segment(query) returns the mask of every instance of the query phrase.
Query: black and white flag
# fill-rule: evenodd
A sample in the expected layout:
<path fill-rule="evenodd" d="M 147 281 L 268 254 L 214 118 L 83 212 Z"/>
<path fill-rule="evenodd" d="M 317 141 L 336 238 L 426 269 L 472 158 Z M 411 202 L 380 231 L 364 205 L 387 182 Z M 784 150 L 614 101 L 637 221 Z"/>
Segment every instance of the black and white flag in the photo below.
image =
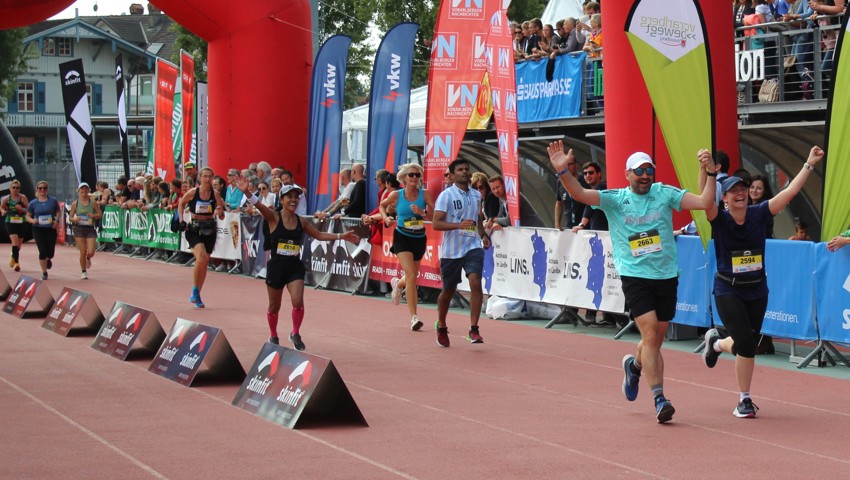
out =
<path fill-rule="evenodd" d="M 60 76 L 67 127 L 68 139 L 78 181 L 87 183 L 91 186 L 96 185 L 97 175 L 90 112 L 83 67 L 82 58 L 59 64 L 60 70 Z"/>
<path fill-rule="evenodd" d="M 127 128 L 126 104 L 125 93 L 125 82 L 123 70 L 123 56 L 120 52 L 115 59 L 115 72 L 117 103 L 117 107 L 119 126 L 119 133 L 124 169 L 124 174 L 125 178 L 130 178 L 130 171 L 129 150 Z"/>

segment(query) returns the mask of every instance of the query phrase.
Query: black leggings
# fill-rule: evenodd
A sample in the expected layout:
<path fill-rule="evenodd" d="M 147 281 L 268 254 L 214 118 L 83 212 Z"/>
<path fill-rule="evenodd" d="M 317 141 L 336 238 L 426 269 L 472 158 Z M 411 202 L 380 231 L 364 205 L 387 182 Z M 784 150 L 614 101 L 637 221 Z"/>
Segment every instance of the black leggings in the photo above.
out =
<path fill-rule="evenodd" d="M 734 341 L 732 353 L 745 358 L 754 358 L 759 336 L 767 306 L 768 298 L 764 297 L 752 300 L 744 300 L 735 295 L 714 296 L 719 316 Z"/>
<path fill-rule="evenodd" d="M 32 229 L 33 237 L 38 249 L 39 255 L 39 260 L 51 259 L 54 257 L 57 238 L 57 231 L 53 228 L 46 228 L 34 227 Z"/>

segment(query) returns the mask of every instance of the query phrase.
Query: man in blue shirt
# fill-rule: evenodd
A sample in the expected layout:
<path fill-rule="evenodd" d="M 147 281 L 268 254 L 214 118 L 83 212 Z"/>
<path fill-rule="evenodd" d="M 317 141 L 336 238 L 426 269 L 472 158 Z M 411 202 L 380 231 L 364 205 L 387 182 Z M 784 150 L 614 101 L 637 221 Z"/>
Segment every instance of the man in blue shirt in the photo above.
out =
<path fill-rule="evenodd" d="M 563 141 L 550 143 L 548 150 L 550 160 L 562 184 L 576 200 L 604 211 L 609 221 L 616 270 L 620 276 L 626 302 L 642 336 L 636 354 L 623 357 L 624 379 L 622 390 L 628 401 L 633 401 L 637 398 L 639 378 L 644 371 L 654 397 L 657 421 L 662 424 L 671 420 L 675 410 L 663 391 L 663 360 L 661 348 L 670 320 L 675 316 L 678 281 L 678 267 L 672 220 L 672 210 L 705 210 L 714 204 L 716 183 L 707 180 L 707 176 L 716 176 L 711 152 L 699 150 L 700 184 L 705 186 L 699 196 L 678 188 L 654 182 L 655 166 L 650 156 L 642 152 L 636 152 L 627 159 L 625 175 L 630 185 L 626 188 L 599 191 L 582 187 L 573 175 L 569 175 L 568 163 L 575 161 L 572 150 L 564 154 Z"/>

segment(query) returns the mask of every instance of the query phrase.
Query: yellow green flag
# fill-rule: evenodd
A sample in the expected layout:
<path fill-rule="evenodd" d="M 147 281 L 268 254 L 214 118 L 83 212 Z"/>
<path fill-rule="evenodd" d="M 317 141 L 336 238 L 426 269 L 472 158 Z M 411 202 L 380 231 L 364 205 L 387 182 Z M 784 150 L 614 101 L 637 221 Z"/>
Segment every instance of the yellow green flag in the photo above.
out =
<path fill-rule="evenodd" d="M 842 61 L 843 52 L 847 39 L 848 19 L 845 15 L 835 54 L 831 89 L 828 104 L 825 147 L 826 163 L 822 229 L 821 240 L 827 241 L 850 227 L 850 195 L 848 195 L 846 186 L 850 175 L 850 122 L 847 118 L 850 107 L 850 58 Z M 850 50 L 846 53 L 850 57 Z"/>
<path fill-rule="evenodd" d="M 681 186 L 699 195 L 697 152 L 702 148 L 714 152 L 714 129 L 713 92 L 703 17 L 696 0 L 636 0 L 627 19 L 626 32 L 649 93 L 664 139 Z M 710 237 L 710 227 L 703 212 L 692 212 L 704 246 Z"/>

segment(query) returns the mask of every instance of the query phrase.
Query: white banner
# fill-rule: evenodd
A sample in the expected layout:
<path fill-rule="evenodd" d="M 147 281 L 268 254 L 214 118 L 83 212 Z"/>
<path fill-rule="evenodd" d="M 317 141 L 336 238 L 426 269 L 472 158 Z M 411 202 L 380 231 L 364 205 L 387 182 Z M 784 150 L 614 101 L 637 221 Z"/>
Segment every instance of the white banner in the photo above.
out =
<path fill-rule="evenodd" d="M 242 228 L 239 213 L 233 212 L 227 212 L 223 220 L 216 217 L 217 228 L 216 229 L 216 242 L 211 256 L 212 258 L 237 261 L 241 260 L 241 253 L 240 249 L 242 233 L 241 232 Z M 184 252 L 191 253 L 189 249 L 184 235 L 181 236 L 180 250 Z"/>

